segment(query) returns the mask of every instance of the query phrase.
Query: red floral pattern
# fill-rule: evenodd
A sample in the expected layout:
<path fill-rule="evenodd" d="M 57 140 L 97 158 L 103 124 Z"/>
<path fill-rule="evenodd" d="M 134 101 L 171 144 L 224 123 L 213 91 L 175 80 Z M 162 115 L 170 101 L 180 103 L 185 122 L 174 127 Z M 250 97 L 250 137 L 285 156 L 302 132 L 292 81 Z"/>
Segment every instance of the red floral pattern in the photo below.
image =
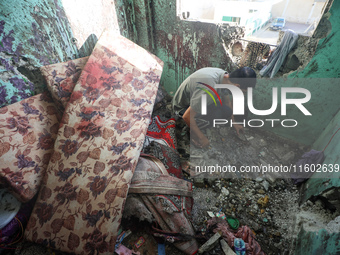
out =
<path fill-rule="evenodd" d="M 144 141 L 155 99 L 163 63 L 158 59 L 137 45 L 120 36 L 104 34 L 97 44 L 82 72 L 67 105 L 61 122 L 50 163 L 48 167 L 45 181 L 30 219 L 26 232 L 26 239 L 64 251 L 79 254 L 112 254 L 122 215 L 122 210 L 127 194 L 129 185 Z M 134 102 L 135 98 L 141 101 L 137 106 Z"/>
<path fill-rule="evenodd" d="M 57 106 L 60 110 L 64 110 L 64 109 L 69 101 L 71 95 L 74 89 L 75 84 L 78 80 L 82 70 L 87 62 L 89 57 L 85 57 L 79 59 L 67 61 L 68 62 L 54 64 L 46 66 L 41 67 L 40 69 L 47 83 L 47 86 Z"/>
<path fill-rule="evenodd" d="M 31 200 L 38 190 L 48 164 L 49 158 L 53 152 L 54 142 L 56 138 L 60 118 L 52 100 L 48 93 L 44 93 L 0 109 L 0 164 L 3 168 L 0 168 L 0 182 L 8 188 L 20 201 L 25 202 Z"/>
<path fill-rule="evenodd" d="M 83 96 L 86 96 L 88 101 L 96 99 L 99 95 L 96 87 L 91 87 L 81 92 L 72 93 L 82 70 L 87 62 L 89 57 L 86 57 L 64 62 L 41 67 L 40 69 L 47 83 L 47 86 L 59 110 L 62 112 L 72 96 L 71 100 L 72 102 Z M 102 82 L 102 86 L 108 91 L 112 91 L 116 89 L 122 89 L 122 85 L 127 84 L 132 82 L 133 89 L 138 91 L 138 90 L 143 89 L 144 83 L 148 82 L 151 83 L 159 83 L 161 77 L 156 72 L 150 71 L 146 73 L 144 80 L 136 79 L 142 74 L 135 68 L 130 72 L 128 72 L 121 76 L 110 76 Z M 163 87 L 160 86 L 156 93 L 155 105 L 163 101 L 167 94 Z M 117 72 L 121 73 L 122 69 L 115 66 L 111 67 L 108 66 L 107 62 L 103 62 L 104 64 L 101 68 L 106 74 L 110 74 L 116 71 Z M 90 85 L 97 83 L 97 78 L 91 74 L 86 77 L 86 83 Z M 146 100 L 143 98 L 134 98 L 132 95 L 131 102 L 138 106 L 142 105 Z M 142 107 L 138 113 L 137 111 L 135 117 L 147 114 Z M 145 93 L 151 98 L 155 92 L 154 90 L 146 90 Z M 127 90 L 132 91 L 131 87 L 123 87 L 125 93 Z M 120 57 L 118 59 L 119 64 L 124 62 Z M 103 101 L 102 105 L 104 108 L 107 101 Z M 116 55 L 106 55 L 109 57 L 113 57 Z M 100 54 L 96 53 L 99 58 Z"/>

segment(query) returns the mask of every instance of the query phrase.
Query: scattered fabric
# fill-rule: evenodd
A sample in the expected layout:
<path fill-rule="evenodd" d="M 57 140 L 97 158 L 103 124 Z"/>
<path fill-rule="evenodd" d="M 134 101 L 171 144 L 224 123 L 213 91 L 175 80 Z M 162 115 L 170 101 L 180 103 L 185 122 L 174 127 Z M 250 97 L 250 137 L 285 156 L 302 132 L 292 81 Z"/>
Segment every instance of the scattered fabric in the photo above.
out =
<path fill-rule="evenodd" d="M 234 241 L 236 238 L 240 238 L 245 242 L 246 254 L 249 255 L 265 255 L 260 246 L 256 240 L 254 235 L 251 229 L 247 226 L 242 226 L 240 227 L 236 230 L 235 231 L 231 229 L 226 221 L 220 218 L 211 218 L 207 223 L 207 230 L 211 230 L 215 233 L 220 231 L 222 232 L 222 236 L 227 242 L 230 247 L 234 249 Z"/>
<path fill-rule="evenodd" d="M 145 137 L 156 95 L 163 64 L 159 59 L 137 45 L 121 36 L 113 35 L 105 32 L 98 42 L 82 72 L 67 105 L 61 122 L 52 157 L 47 170 L 46 179 L 40 193 L 25 234 L 28 240 L 46 245 L 53 248 L 78 254 L 112 254 L 122 216 L 122 212 L 129 186 Z"/>
<path fill-rule="evenodd" d="M 256 69 L 257 64 L 262 61 L 264 57 L 269 55 L 270 50 L 270 46 L 268 44 L 256 42 L 249 42 L 246 48 L 243 56 L 240 62 L 240 67 L 244 67 L 247 66 Z"/>
<path fill-rule="evenodd" d="M 265 76 L 270 76 L 272 79 L 279 70 L 286 57 L 292 49 L 296 44 L 298 40 L 298 34 L 291 30 L 286 30 L 282 40 L 280 44 L 277 48 L 271 55 L 268 60 L 268 62 L 266 66 L 264 66 L 260 72 L 260 75 Z"/>
<path fill-rule="evenodd" d="M 177 195 L 192 197 L 192 183 L 169 175 L 166 169 L 160 160 L 156 158 L 149 156 L 144 156 L 139 159 L 135 172 L 132 178 L 131 184 L 129 189 L 129 193 L 148 194 Z"/>
<path fill-rule="evenodd" d="M 180 156 L 176 149 L 177 149 L 176 130 L 175 119 L 172 118 L 166 121 L 162 121 L 159 116 L 155 116 L 152 121 L 148 128 L 146 139 L 143 146 L 143 152 L 146 154 L 151 155 L 160 160 L 163 164 L 170 175 L 182 179 L 183 177 L 182 169 L 181 165 Z"/>
<path fill-rule="evenodd" d="M 191 214 L 192 204 L 192 183 L 183 180 L 169 175 L 169 174 L 160 160 L 151 156 L 144 155 L 139 159 L 130 187 L 127 202 L 132 207 L 126 207 L 124 211 L 124 217 L 127 218 L 132 215 L 136 217 L 141 221 L 145 218 L 146 212 L 152 212 L 153 220 L 162 229 L 154 228 L 154 236 L 161 238 L 166 238 L 161 241 L 167 241 L 176 239 L 175 246 L 187 254 L 192 254 L 198 249 L 198 245 L 194 237 L 194 230 L 189 219 Z M 131 201 L 137 201 L 134 207 Z"/>
<path fill-rule="evenodd" d="M 0 158 L 0 183 L 6 188 L 18 199 L 22 202 L 27 202 L 33 198 L 39 190 L 42 179 L 53 152 L 54 144 L 57 134 L 59 125 L 60 117 L 51 97 L 48 93 L 44 93 L 26 99 L 14 104 L 1 108 L 0 111 L 1 115 L 0 120 Z"/>
<path fill-rule="evenodd" d="M 176 126 L 175 124 L 176 122 L 174 118 L 172 118 L 164 122 L 162 121 L 161 120 L 159 116 L 155 116 L 150 124 L 146 135 L 146 139 L 144 145 L 144 147 L 150 144 L 150 142 L 155 141 L 156 141 L 161 144 L 166 145 L 175 149 L 177 148 L 177 143 L 175 131 Z"/>
<path fill-rule="evenodd" d="M 183 177 L 181 162 L 179 153 L 174 149 L 173 148 L 155 141 L 156 142 L 151 142 L 149 146 L 143 148 L 143 152 L 149 155 L 151 155 L 160 160 L 163 164 L 170 175 L 182 179 Z"/>
<path fill-rule="evenodd" d="M 146 207 L 141 197 L 137 195 L 133 194 L 129 194 L 126 200 L 126 203 L 124 208 L 123 217 L 127 219 L 131 219 L 131 217 L 135 217 L 136 218 L 140 220 L 138 221 L 146 221 L 151 224 L 155 220 L 152 214 Z M 138 163 L 137 166 L 138 168 Z"/>
<path fill-rule="evenodd" d="M 175 246 L 187 254 L 192 254 L 198 249 L 198 245 L 194 237 L 194 230 L 188 218 L 190 217 L 192 206 L 192 183 L 170 176 L 167 172 L 163 164 L 157 159 L 148 157 L 149 164 L 153 164 L 153 167 L 147 168 L 143 167 L 137 168 L 132 180 L 129 194 L 135 193 L 139 194 L 145 205 L 154 217 L 161 230 L 154 228 L 155 233 L 161 234 L 167 233 L 169 237 L 178 234 L 192 237 L 187 240 L 173 243 Z"/>

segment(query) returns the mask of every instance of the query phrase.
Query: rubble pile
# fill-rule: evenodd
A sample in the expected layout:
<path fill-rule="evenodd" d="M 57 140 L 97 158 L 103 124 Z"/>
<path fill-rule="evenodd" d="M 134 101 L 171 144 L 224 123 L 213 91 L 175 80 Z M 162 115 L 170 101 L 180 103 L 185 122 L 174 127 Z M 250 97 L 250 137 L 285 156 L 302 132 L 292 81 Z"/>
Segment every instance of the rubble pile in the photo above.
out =
<path fill-rule="evenodd" d="M 288 165 L 296 163 L 303 153 L 309 150 L 308 147 L 280 137 L 272 133 L 257 129 L 245 129 L 245 140 L 238 138 L 233 128 L 225 127 L 206 131 L 206 135 L 211 142 L 210 148 L 202 149 L 190 146 L 189 129 L 182 120 L 177 120 L 177 134 L 178 150 L 181 156 L 183 170 L 187 173 L 188 180 L 192 181 L 194 186 L 194 202 L 192 218 L 195 229 L 201 234 L 207 234 L 207 221 L 213 217 L 219 217 L 224 219 L 231 217 L 239 221 L 240 226 L 245 225 L 250 227 L 265 254 L 290 254 L 294 250 L 295 238 L 302 225 L 310 218 L 323 216 L 325 223 L 335 218 L 335 213 L 325 208 L 319 200 L 315 204 L 309 201 L 299 206 L 299 187 L 295 186 L 289 176 L 283 176 L 272 174 L 257 174 L 249 175 L 245 178 L 236 175 L 232 176 L 218 175 L 214 177 L 195 173 L 195 163 L 206 165 L 213 164 L 218 160 L 237 167 L 256 165 Z M 169 104 L 153 113 L 167 118 L 171 117 Z M 221 246 L 216 242 L 214 247 L 203 254 L 223 254 Z M 207 238 L 214 235 L 208 233 Z"/>

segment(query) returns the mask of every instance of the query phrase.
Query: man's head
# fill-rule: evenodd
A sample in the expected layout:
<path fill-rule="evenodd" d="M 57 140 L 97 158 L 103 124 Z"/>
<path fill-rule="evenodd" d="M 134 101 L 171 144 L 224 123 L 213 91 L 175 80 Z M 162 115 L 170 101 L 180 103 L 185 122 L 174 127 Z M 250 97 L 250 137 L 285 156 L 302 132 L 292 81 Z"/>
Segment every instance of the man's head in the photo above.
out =
<path fill-rule="evenodd" d="M 240 89 L 245 90 L 249 87 L 255 88 L 256 82 L 256 75 L 255 71 L 252 68 L 248 67 L 242 67 L 230 73 L 228 79 L 229 77 L 229 81 L 235 84 L 239 84 L 240 85 Z"/>

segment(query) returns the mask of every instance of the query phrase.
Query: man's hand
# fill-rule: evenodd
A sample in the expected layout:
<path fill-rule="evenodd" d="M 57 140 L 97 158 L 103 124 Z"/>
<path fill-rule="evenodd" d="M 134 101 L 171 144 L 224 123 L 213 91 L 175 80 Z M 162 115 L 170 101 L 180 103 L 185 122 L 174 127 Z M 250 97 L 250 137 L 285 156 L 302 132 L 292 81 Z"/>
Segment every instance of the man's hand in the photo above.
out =
<path fill-rule="evenodd" d="M 190 106 L 185 112 L 183 115 L 183 119 L 190 128 L 191 134 L 191 139 L 192 141 L 197 147 L 202 148 L 206 147 L 209 145 L 209 141 L 207 138 L 201 131 L 198 127 L 196 122 L 195 117 L 197 114 Z"/>
<path fill-rule="evenodd" d="M 210 143 L 208 139 L 204 136 L 205 137 L 201 139 L 197 139 L 193 138 L 191 140 L 195 146 L 200 147 L 198 148 L 203 148 L 207 147 Z"/>
<path fill-rule="evenodd" d="M 200 146 L 201 144 L 201 148 L 203 148 L 207 147 L 210 143 L 206 136 L 203 136 L 199 141 Z"/>
<path fill-rule="evenodd" d="M 235 129 L 238 136 L 240 135 L 240 131 L 244 132 L 243 126 L 238 124 L 233 124 L 233 126 Z"/>

